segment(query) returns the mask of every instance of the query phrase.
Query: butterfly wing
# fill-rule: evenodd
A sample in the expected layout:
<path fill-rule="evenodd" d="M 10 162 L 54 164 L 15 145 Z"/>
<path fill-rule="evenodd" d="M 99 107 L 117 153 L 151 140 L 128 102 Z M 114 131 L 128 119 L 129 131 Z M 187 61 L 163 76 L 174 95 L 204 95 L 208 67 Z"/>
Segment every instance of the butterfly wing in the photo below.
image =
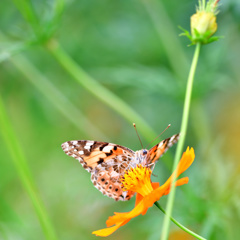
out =
<path fill-rule="evenodd" d="M 122 191 L 120 179 L 126 169 L 130 168 L 131 164 L 131 161 L 133 161 L 135 156 L 135 152 L 125 147 L 118 145 L 110 143 L 93 141 L 81 140 L 80 141 L 76 140 L 77 141 L 69 141 L 62 144 L 62 148 L 66 154 L 73 157 L 79 161 L 85 169 L 91 173 L 91 180 L 96 188 L 102 192 L 103 194 L 115 199 L 116 200 L 129 200 L 135 193 L 128 191 Z"/>
<path fill-rule="evenodd" d="M 162 141 L 153 147 L 148 151 L 147 160 L 147 164 L 151 164 L 156 162 L 171 146 L 177 142 L 179 138 L 179 134 L 175 134 L 177 135 L 173 135 L 173 136 Z"/>

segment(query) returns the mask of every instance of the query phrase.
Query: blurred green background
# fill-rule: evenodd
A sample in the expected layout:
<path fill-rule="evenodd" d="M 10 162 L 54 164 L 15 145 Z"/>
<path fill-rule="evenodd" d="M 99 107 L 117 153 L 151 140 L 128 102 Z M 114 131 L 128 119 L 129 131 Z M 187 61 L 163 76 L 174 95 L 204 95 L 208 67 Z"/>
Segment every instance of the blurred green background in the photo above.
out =
<path fill-rule="evenodd" d="M 82 168 L 78 162 L 64 154 L 60 144 L 69 140 L 84 139 L 113 142 L 137 150 L 141 148 L 131 122 L 136 122 L 144 147 L 170 123 L 172 126 L 160 137 L 163 139 L 179 132 L 187 77 L 193 53 L 195 47 L 187 47 L 189 40 L 178 36 L 181 31 L 178 26 L 188 29 L 190 16 L 195 12 L 196 1 L 125 0 L 117 1 L 112 0 L 52 1 L 14 1 L 0 0 L 0 92 L 8 118 L 24 154 L 40 199 L 43 203 L 59 239 L 97 239 L 91 232 L 105 227 L 105 220 L 115 212 L 130 211 L 134 205 L 134 198 L 128 202 L 116 202 L 101 194 L 90 181 L 90 174 Z M 190 177 L 189 184 L 177 188 L 173 216 L 184 225 L 208 239 L 238 239 L 240 235 L 240 182 L 239 178 L 240 168 L 239 158 L 240 112 L 240 2 L 237 0 L 221 1 L 220 12 L 218 16 L 218 30 L 216 35 L 225 37 L 218 41 L 202 47 L 194 85 L 189 125 L 185 147 L 189 146 L 194 147 L 196 154 L 195 162 L 185 174 Z M 15 240 L 33 240 L 45 239 L 42 229 L 31 201 L 21 182 L 13 160 L 2 134 L 0 140 L 0 239 Z M 106 239 L 159 239 L 163 219 L 163 215 L 154 205 L 146 215 L 137 217 Z M 175 147 L 172 147 L 158 163 L 154 171 L 153 181 L 164 182 L 170 174 Z M 171 223 L 171 233 L 169 239 L 193 239 Z M 168 197 L 163 197 L 160 202 L 164 208 Z M 112 93 L 113 99 L 106 94 L 105 90 Z M 125 104 L 115 102 L 116 98 L 122 100 Z M 61 51 L 55 50 L 58 42 Z M 1 133 L 5 130 L 1 125 Z M 89 91 L 88 86 L 92 89 L 93 93 Z"/>

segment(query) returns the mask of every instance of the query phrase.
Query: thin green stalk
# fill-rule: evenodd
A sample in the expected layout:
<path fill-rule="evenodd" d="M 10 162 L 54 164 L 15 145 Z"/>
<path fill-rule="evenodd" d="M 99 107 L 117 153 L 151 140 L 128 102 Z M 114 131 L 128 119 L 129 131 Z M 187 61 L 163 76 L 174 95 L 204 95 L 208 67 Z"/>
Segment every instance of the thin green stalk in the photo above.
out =
<path fill-rule="evenodd" d="M 45 76 L 29 61 L 24 57 L 20 55 L 11 58 L 12 62 L 19 71 L 25 76 L 28 81 L 36 87 L 36 89 L 44 95 L 48 101 L 52 103 L 59 112 L 63 115 L 78 128 L 82 131 L 95 138 L 104 138 L 106 142 L 108 139 L 106 135 L 101 132 L 98 128 L 85 117 L 83 113 L 64 96 Z"/>
<path fill-rule="evenodd" d="M 141 116 L 131 108 L 121 99 L 116 95 L 103 86 L 97 81 L 85 72 L 66 52 L 62 49 L 58 43 L 53 40 L 46 46 L 49 51 L 62 66 L 78 83 L 97 98 L 117 112 L 127 120 L 132 123 L 132 122 L 136 122 L 137 125 L 139 125 L 139 129 L 142 133 L 146 139 L 152 140 L 155 135 L 155 133 L 153 130 Z"/>
<path fill-rule="evenodd" d="M 206 7 L 206 3 L 205 0 L 202 0 L 202 6 L 205 10 Z M 201 2 L 200 0 L 199 2 Z"/>
<path fill-rule="evenodd" d="M 176 225 L 184 231 L 196 238 L 202 240 L 206 240 L 206 239 L 195 233 L 189 229 L 184 226 L 172 217 L 170 215 L 169 219 Z M 155 204 L 166 216 L 166 213 L 164 209 L 162 208 L 158 202 L 155 202 Z"/>
<path fill-rule="evenodd" d="M 46 239 L 51 240 L 58 240 L 54 229 L 48 217 L 47 213 L 41 200 L 37 192 L 36 187 L 33 181 L 28 165 L 21 147 L 14 132 L 10 122 L 7 115 L 3 102 L 0 96 L 0 122 L 1 130 L 2 134 L 13 160 L 21 181 L 31 200 L 45 235 Z"/>
<path fill-rule="evenodd" d="M 170 219 L 166 216 L 171 216 L 174 201 L 175 193 L 175 189 L 176 171 L 174 172 L 175 168 L 176 170 L 182 153 L 185 140 L 188 123 L 191 99 L 193 82 L 199 56 L 200 50 L 200 46 L 199 42 L 196 46 L 191 66 L 188 78 L 185 98 L 183 112 L 181 127 L 180 134 L 181 132 L 181 136 L 178 143 L 174 160 L 173 169 L 174 174 L 173 176 L 173 180 L 171 184 L 171 190 L 169 195 L 167 204 L 166 213 L 167 213 L 164 219 L 161 237 L 161 240 L 167 240 L 169 229 Z"/>
<path fill-rule="evenodd" d="M 37 38 L 38 37 L 41 35 L 41 28 L 39 20 L 36 14 L 32 5 L 32 1 L 28 0 L 20 0 L 22 1 L 17 0 L 13 0 L 13 2 L 15 5 L 19 10 L 28 23 L 30 24 Z"/>

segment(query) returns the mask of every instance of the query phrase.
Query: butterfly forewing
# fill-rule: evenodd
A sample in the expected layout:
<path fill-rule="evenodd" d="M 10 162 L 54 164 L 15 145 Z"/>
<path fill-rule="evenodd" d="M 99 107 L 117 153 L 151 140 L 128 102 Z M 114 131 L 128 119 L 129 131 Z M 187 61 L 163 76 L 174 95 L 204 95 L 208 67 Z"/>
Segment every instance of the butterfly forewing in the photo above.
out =
<path fill-rule="evenodd" d="M 116 200 L 127 200 L 131 198 L 134 194 L 134 193 L 122 191 L 121 186 L 120 177 L 123 176 L 125 170 L 131 166 L 131 163 L 134 159 L 135 152 L 125 147 L 118 145 L 110 143 L 104 142 L 91 141 L 83 140 L 79 141 L 69 141 L 62 144 L 62 148 L 66 154 L 75 158 L 81 163 L 83 167 L 91 173 L 91 179 L 95 187 L 100 190 L 103 194 L 115 199 Z"/>
<path fill-rule="evenodd" d="M 177 135 L 173 135 L 173 136 L 162 141 L 150 149 L 147 156 L 147 164 L 151 164 L 156 162 L 171 146 L 177 142 L 179 138 L 179 134 L 175 134 Z"/>
<path fill-rule="evenodd" d="M 82 166 L 88 170 L 88 171 L 92 171 L 96 166 L 105 162 L 111 161 L 113 159 L 117 156 L 123 155 L 124 156 L 129 156 L 133 157 L 134 155 L 134 151 L 122 146 L 105 142 L 92 141 L 84 140 L 77 140 L 73 141 L 69 141 L 62 144 L 62 148 L 66 154 L 75 158 L 80 161 L 81 164 L 85 166 Z"/>

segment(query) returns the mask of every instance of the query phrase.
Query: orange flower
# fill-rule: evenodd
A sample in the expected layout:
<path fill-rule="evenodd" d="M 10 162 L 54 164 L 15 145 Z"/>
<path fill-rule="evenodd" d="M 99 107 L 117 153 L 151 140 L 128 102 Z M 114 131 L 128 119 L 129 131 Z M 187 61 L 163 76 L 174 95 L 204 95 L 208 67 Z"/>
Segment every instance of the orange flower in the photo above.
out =
<path fill-rule="evenodd" d="M 132 211 L 124 213 L 114 213 L 115 215 L 108 218 L 106 222 L 107 228 L 91 232 L 96 235 L 104 237 L 110 235 L 120 227 L 124 225 L 128 222 L 133 218 L 141 214 L 144 215 L 151 206 L 163 196 L 169 194 L 171 185 L 173 178 L 174 173 L 170 176 L 168 180 L 161 186 L 159 186 L 159 183 L 152 183 L 150 178 L 152 172 L 149 168 L 139 165 L 135 168 L 132 168 L 126 172 L 122 180 L 124 190 L 128 190 L 132 191 L 137 192 L 135 207 Z M 195 158 L 194 149 L 188 147 L 185 153 L 184 152 L 176 170 L 176 178 L 182 173 L 189 168 Z M 175 186 L 179 186 L 188 183 L 188 176 L 180 179 L 175 182 Z"/>

